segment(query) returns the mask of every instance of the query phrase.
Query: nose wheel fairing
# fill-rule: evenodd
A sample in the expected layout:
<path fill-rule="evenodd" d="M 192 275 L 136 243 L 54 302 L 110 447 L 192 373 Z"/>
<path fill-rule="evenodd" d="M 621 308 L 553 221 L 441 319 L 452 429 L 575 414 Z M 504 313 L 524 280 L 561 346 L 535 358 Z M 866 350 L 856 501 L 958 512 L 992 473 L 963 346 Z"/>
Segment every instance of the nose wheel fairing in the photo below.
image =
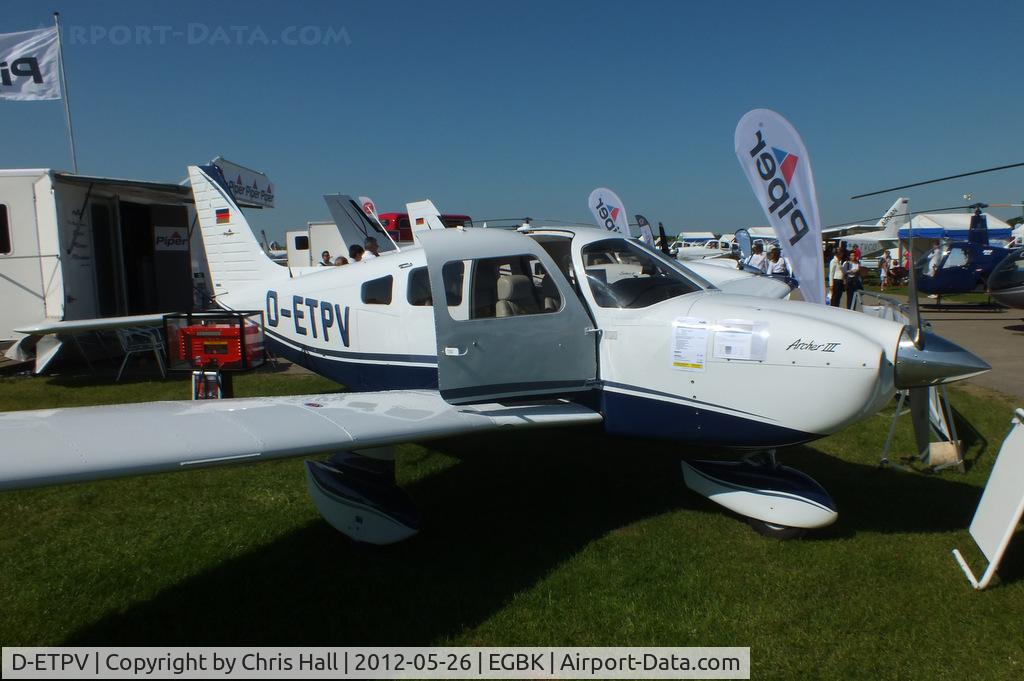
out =
<path fill-rule="evenodd" d="M 741 515 L 776 527 L 814 529 L 832 524 L 838 517 L 836 505 L 824 488 L 809 476 L 795 469 L 775 464 L 773 459 L 764 463 L 754 463 L 750 458 L 742 461 L 718 461 L 698 460 L 681 462 L 686 485 L 711 500 Z"/>
<path fill-rule="evenodd" d="M 311 497 L 321 516 L 335 529 L 356 541 L 380 545 L 396 543 L 415 535 L 419 530 L 421 523 L 419 510 L 407 493 L 395 484 L 394 458 L 379 459 L 354 452 L 343 452 L 324 462 L 311 460 L 306 462 L 307 486 Z"/>

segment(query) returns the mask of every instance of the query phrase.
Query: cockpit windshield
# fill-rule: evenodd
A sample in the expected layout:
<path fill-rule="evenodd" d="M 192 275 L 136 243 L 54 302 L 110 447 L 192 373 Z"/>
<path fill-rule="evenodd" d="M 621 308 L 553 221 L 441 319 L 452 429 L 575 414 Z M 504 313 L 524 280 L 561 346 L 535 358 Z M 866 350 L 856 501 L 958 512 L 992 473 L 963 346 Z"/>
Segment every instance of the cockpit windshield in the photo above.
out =
<path fill-rule="evenodd" d="M 692 273 L 685 270 L 662 254 L 622 238 L 611 238 L 585 245 L 581 253 L 585 270 L 585 278 L 598 306 L 608 308 L 642 308 L 689 293 L 715 287 Z"/>

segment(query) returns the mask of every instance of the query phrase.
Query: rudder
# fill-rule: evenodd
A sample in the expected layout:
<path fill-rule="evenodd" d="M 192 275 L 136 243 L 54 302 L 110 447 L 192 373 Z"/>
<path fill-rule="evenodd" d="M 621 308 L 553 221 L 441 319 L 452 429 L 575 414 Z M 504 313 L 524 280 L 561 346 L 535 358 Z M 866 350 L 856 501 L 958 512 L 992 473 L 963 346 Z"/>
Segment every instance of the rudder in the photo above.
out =
<path fill-rule="evenodd" d="M 270 260 L 260 245 L 237 203 L 234 199 L 220 170 L 212 166 L 189 166 L 188 170 L 205 252 L 212 280 L 214 296 L 221 296 L 269 280 L 288 278 L 288 270 Z"/>

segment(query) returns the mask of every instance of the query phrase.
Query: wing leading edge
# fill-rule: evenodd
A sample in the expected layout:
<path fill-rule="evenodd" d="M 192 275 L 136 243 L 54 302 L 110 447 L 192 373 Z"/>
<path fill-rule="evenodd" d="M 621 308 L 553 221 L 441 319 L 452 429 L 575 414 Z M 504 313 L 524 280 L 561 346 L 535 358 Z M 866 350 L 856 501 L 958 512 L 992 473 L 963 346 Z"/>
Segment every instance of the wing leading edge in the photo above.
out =
<path fill-rule="evenodd" d="M 529 428 L 597 423 L 602 415 L 579 405 L 562 401 L 533 405 L 486 404 L 463 408 L 447 404 L 436 391 L 393 391 L 383 392 L 200 401 L 164 402 L 0 413 L 0 490 L 39 486 L 288 457 L 305 456 L 418 441 L 507 428 Z"/>

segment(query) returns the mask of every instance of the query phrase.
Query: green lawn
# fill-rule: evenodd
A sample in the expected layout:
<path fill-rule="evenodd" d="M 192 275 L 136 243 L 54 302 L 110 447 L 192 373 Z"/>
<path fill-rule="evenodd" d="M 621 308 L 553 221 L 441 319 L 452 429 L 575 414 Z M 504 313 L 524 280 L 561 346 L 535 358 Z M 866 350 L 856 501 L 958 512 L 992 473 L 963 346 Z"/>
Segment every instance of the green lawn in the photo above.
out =
<path fill-rule="evenodd" d="M 6 645 L 247 643 L 549 645 L 750 645 L 753 677 L 1019 678 L 1024 671 L 1024 537 L 1019 536 L 1000 578 L 986 593 L 973 592 L 948 552 L 959 546 L 974 566 L 983 565 L 966 529 L 1015 405 L 997 395 L 977 390 L 953 390 L 954 404 L 979 431 L 970 436 L 969 472 L 909 473 L 876 467 L 888 420 L 881 415 L 817 443 L 780 452 L 780 458 L 818 478 L 841 507 L 838 524 L 797 541 L 780 542 L 758 536 L 740 520 L 683 487 L 675 445 L 608 439 L 595 430 L 564 430 L 471 438 L 399 449 L 399 478 L 425 512 L 422 534 L 401 545 L 379 548 L 354 545 L 320 520 L 306 494 L 302 461 L 295 460 L 0 494 L 0 642 Z M 188 393 L 183 381 L 101 385 L 76 380 L 0 378 L 0 409 L 176 398 Z M 336 390 L 336 385 L 311 377 L 261 374 L 238 379 L 238 395 Z M 908 421 L 901 426 L 895 451 L 910 451 Z"/>
<path fill-rule="evenodd" d="M 1007 309 L 993 300 L 988 294 L 982 291 L 977 291 L 966 293 L 941 296 L 942 307 L 951 307 L 964 305 L 987 306 L 997 310 L 1003 310 Z M 908 286 L 900 287 L 887 287 L 883 293 L 887 295 L 900 296 L 905 298 L 908 294 Z M 881 292 L 880 286 L 877 282 L 877 276 L 873 276 L 865 282 L 865 290 L 875 292 Z M 922 307 L 933 306 L 937 304 L 939 300 L 930 298 L 925 293 L 919 293 L 919 301 Z"/>

